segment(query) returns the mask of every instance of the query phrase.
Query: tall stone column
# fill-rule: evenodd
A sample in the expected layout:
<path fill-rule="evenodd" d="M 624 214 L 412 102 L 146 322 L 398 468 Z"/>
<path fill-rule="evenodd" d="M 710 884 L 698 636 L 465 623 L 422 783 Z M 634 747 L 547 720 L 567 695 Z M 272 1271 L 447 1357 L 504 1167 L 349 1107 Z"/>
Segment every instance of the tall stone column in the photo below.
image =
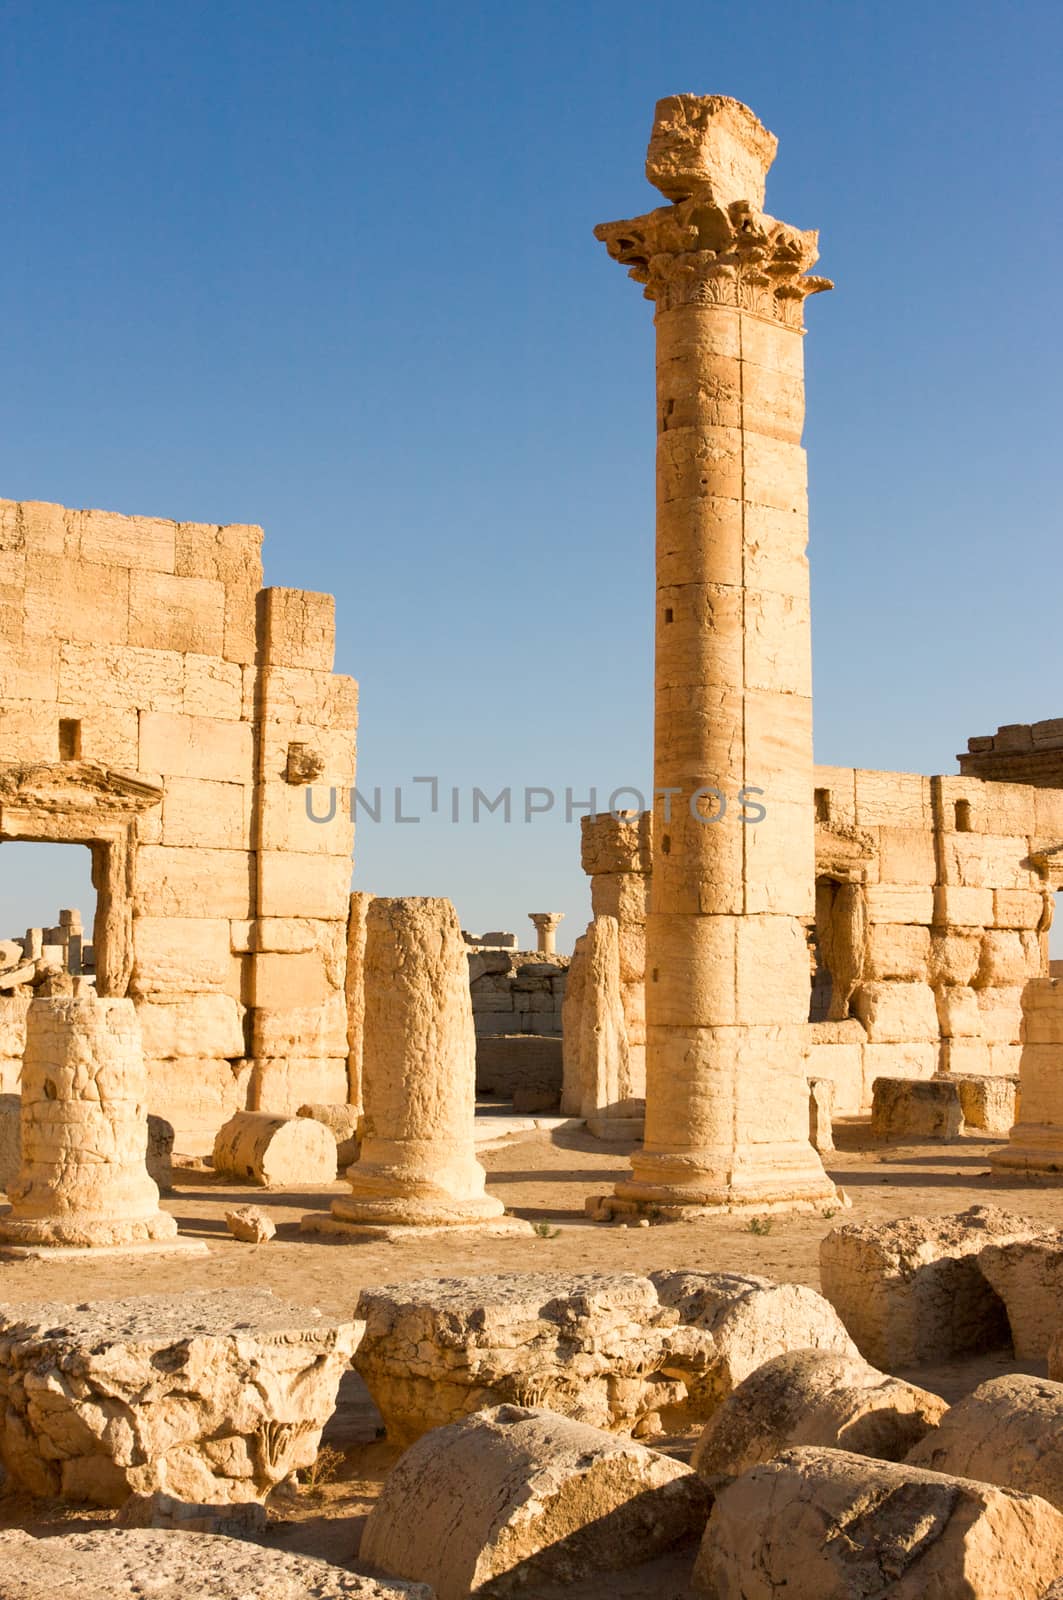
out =
<path fill-rule="evenodd" d="M 365 1234 L 407 1233 L 412 1228 L 488 1227 L 492 1231 L 529 1232 L 529 1224 L 505 1216 L 503 1202 L 485 1192 L 485 1174 L 474 1152 L 475 1038 L 468 974 L 467 950 L 454 907 L 444 898 L 374 898 L 369 903 L 365 921 L 362 1093 L 364 1116 L 360 1157 L 345 1173 L 352 1192 L 333 1201 L 330 1214 L 309 1214 L 301 1224 L 306 1231 Z"/>
<path fill-rule="evenodd" d="M 801 439 L 804 406 L 802 348 L 803 300 L 830 283 L 805 274 L 817 257 L 817 238 L 763 214 L 764 180 L 778 143 L 747 107 L 729 98 L 680 95 L 658 102 L 646 175 L 673 203 L 633 220 L 603 225 L 595 233 L 656 305 L 658 424 L 653 893 L 646 931 L 647 1097 L 645 1144 L 609 1207 L 722 1209 L 809 1206 L 838 1198 L 809 1142 L 808 1101 L 800 1035 L 809 1013 L 810 979 L 804 925 L 814 917 L 814 835 L 806 475 Z"/>
<path fill-rule="evenodd" d="M 565 913 L 551 912 L 549 913 L 528 913 L 529 917 L 536 929 L 538 953 L 551 954 L 556 953 L 556 930 Z"/>

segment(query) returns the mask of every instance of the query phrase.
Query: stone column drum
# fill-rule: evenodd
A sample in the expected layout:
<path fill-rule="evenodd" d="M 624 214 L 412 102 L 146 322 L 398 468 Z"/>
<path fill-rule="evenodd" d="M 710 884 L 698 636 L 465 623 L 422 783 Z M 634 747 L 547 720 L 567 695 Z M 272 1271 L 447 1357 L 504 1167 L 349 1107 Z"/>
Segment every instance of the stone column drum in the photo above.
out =
<path fill-rule="evenodd" d="M 412 1226 L 499 1225 L 527 1230 L 527 1224 L 509 1224 L 501 1201 L 485 1193 L 485 1174 L 474 1153 L 475 1039 L 469 987 L 467 952 L 456 913 L 449 900 L 433 898 L 375 898 L 367 909 L 364 965 L 363 1136 L 360 1159 L 346 1173 L 353 1193 L 332 1202 L 331 1221 L 358 1231 Z M 303 1224 L 309 1229 L 321 1226 L 321 1219 L 310 1217 Z"/>
<path fill-rule="evenodd" d="M 9 1192 L 12 1208 L 0 1217 L 0 1246 L 114 1247 L 176 1240 L 176 1220 L 159 1209 L 159 1192 L 146 1167 L 148 1126 L 145 1102 L 146 1075 L 139 1028 L 132 1000 L 86 996 L 37 999 L 29 1006 L 21 1095 L 21 1169 Z"/>
<path fill-rule="evenodd" d="M 831 285 L 805 273 L 817 257 L 817 238 L 763 214 L 764 179 L 778 143 L 747 107 L 729 98 L 680 95 L 658 102 L 646 175 L 673 203 L 636 219 L 600 226 L 595 234 L 656 304 L 658 419 L 653 895 L 646 931 L 647 1096 L 645 1145 L 616 1196 L 637 1208 L 793 1207 L 838 1200 L 808 1137 L 808 1103 L 800 1034 L 809 1016 L 810 980 L 804 925 L 814 916 L 814 838 L 806 472 L 800 440 L 803 420 L 802 309 L 805 296 Z"/>

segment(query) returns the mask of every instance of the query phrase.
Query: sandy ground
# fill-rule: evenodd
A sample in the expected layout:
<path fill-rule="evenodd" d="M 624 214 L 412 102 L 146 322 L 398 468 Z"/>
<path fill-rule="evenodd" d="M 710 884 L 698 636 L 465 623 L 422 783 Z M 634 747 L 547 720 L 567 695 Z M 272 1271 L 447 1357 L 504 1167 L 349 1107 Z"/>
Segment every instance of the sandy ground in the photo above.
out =
<path fill-rule="evenodd" d="M 753 1232 L 748 1218 L 726 1217 L 648 1227 L 594 1224 L 584 1218 L 585 1197 L 606 1192 L 626 1170 L 627 1145 L 603 1145 L 581 1132 L 535 1133 L 483 1154 L 489 1186 L 515 1214 L 557 1229 L 555 1237 L 429 1239 L 389 1244 L 316 1241 L 297 1232 L 303 1212 L 324 1209 L 345 1186 L 267 1194 L 191 1173 L 165 1202 L 186 1235 L 207 1241 L 209 1253 L 201 1257 L 106 1258 L 75 1263 L 0 1263 L 0 1301 L 84 1301 L 166 1290 L 264 1285 L 292 1301 L 348 1318 L 363 1286 L 427 1277 L 506 1272 L 644 1271 L 662 1267 L 750 1271 L 819 1288 L 818 1244 L 840 1222 L 959 1211 L 973 1204 L 996 1204 L 1056 1228 L 1060 1224 L 1061 1191 L 993 1177 L 987 1163 L 994 1143 L 966 1139 L 951 1145 L 869 1147 L 864 1126 L 851 1126 L 835 1134 L 841 1147 L 826 1165 L 852 1202 L 850 1210 L 768 1219 Z M 345 1378 L 339 1404 L 324 1440 L 336 1454 L 331 1480 L 272 1500 L 267 1542 L 354 1566 L 362 1522 L 396 1453 L 379 1434 L 379 1417 L 356 1373 Z M 565 1590 L 566 1600 L 689 1600 L 693 1545 L 638 1569 Z M 25 1526 L 42 1535 L 108 1523 L 114 1514 L 0 1495 L 0 1526 Z M 1039 1371 L 999 1356 L 904 1373 L 952 1401 L 988 1377 L 1006 1371 Z M 232 1241 L 223 1222 L 226 1208 L 251 1202 L 263 1206 L 277 1223 L 277 1237 L 263 1247 Z M 683 1456 L 693 1441 L 679 1438 L 664 1446 Z M 540 1588 L 533 1600 L 556 1600 L 553 1592 Z"/>

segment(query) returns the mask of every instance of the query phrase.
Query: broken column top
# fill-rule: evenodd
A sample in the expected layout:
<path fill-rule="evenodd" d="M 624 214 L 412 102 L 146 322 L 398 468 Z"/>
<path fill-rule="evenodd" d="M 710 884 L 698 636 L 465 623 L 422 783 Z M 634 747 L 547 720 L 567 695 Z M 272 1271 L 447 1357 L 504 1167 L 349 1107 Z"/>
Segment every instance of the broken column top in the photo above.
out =
<path fill-rule="evenodd" d="M 739 200 L 763 211 L 766 174 L 776 154 L 778 142 L 746 105 L 728 96 L 680 94 L 658 100 L 646 161 L 646 178 L 670 200 L 677 201 L 702 192 L 722 209 Z"/>

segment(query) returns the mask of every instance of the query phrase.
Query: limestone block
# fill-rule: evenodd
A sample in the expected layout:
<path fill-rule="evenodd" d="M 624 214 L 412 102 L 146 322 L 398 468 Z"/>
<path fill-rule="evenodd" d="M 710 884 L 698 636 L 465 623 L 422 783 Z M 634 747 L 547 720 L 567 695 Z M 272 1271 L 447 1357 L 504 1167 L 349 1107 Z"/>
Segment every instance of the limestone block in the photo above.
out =
<path fill-rule="evenodd" d="M 338 784 L 330 778 L 320 780 L 310 787 L 285 783 L 270 784 L 262 791 L 261 848 L 270 851 L 294 851 L 314 855 L 350 856 L 353 846 L 353 824 L 350 814 L 350 786 L 342 772 Z"/>
<path fill-rule="evenodd" d="M 201 1504 L 180 1500 L 157 1489 L 152 1494 L 133 1494 L 125 1502 L 114 1521 L 115 1527 L 123 1529 L 174 1529 L 190 1533 L 223 1534 L 230 1538 L 258 1538 L 265 1534 L 268 1524 L 265 1507 L 257 1501 L 222 1506 Z"/>
<path fill-rule="evenodd" d="M 335 645 L 335 602 L 331 595 L 271 586 L 263 591 L 264 623 L 264 661 L 271 667 L 282 667 L 331 672 Z"/>
<path fill-rule="evenodd" d="M 79 554 L 85 562 L 106 567 L 122 567 L 171 575 L 175 569 L 176 523 L 162 519 L 139 516 L 125 516 L 102 510 L 89 509 L 70 513 L 79 525 Z"/>
<path fill-rule="evenodd" d="M 214 1142 L 213 1165 L 217 1172 L 269 1188 L 321 1187 L 335 1181 L 337 1174 L 336 1142 L 330 1131 L 320 1122 L 307 1118 L 287 1118 L 269 1113 L 241 1111 L 234 1114 L 219 1130 Z"/>
<path fill-rule="evenodd" d="M 867 915 L 873 924 L 928 925 L 932 919 L 934 900 L 934 891 L 928 887 L 899 886 L 885 883 L 869 883 L 866 888 Z"/>
<path fill-rule="evenodd" d="M 882 883 L 886 885 L 921 887 L 934 884 L 936 876 L 933 834 L 928 828 L 883 826 L 878 831 L 879 853 L 879 867 Z"/>
<path fill-rule="evenodd" d="M 354 679 L 321 671 L 270 665 L 262 670 L 260 684 L 260 712 L 264 720 L 310 724 L 322 728 L 336 727 L 353 730 L 357 727 L 358 686 Z"/>
<path fill-rule="evenodd" d="M 0 1093 L 0 1190 L 6 1193 L 10 1184 L 17 1178 L 21 1163 L 21 1096 L 17 1093 Z"/>
<path fill-rule="evenodd" d="M 990 1207 L 973 1207 L 963 1213 L 933 1218 L 913 1217 L 882 1224 L 851 1224 L 832 1230 L 820 1244 L 820 1273 L 823 1290 L 866 1359 L 882 1367 L 902 1368 L 999 1347 L 1007 1342 L 1010 1333 L 1003 1303 L 983 1274 L 980 1256 L 987 1246 L 1035 1238 L 1036 1230 L 1027 1220 Z"/>
<path fill-rule="evenodd" d="M 220 580 L 227 588 L 240 587 L 249 581 L 256 589 L 261 585 L 262 575 L 261 550 L 263 531 L 259 526 L 236 524 L 226 525 L 179 523 L 176 528 L 174 571 L 180 576 Z"/>
<path fill-rule="evenodd" d="M 1026 953 L 1020 933 L 1016 930 L 990 929 L 983 937 L 979 969 L 973 981 L 975 987 L 984 989 L 996 986 L 1022 985 L 1028 975 Z"/>
<path fill-rule="evenodd" d="M 1022 1006 L 1023 988 L 1017 985 L 1009 987 L 995 987 L 978 990 L 978 1005 L 981 1024 L 981 1035 L 987 1043 L 1019 1044 L 1022 1022 Z"/>
<path fill-rule="evenodd" d="M 139 915 L 163 917 L 245 918 L 251 910 L 252 875 L 252 857 L 243 850 L 181 848 L 161 845 L 144 845 L 138 850 L 135 909 Z"/>
<path fill-rule="evenodd" d="M 21 1167 L 7 1189 L 12 1208 L 0 1218 L 0 1241 L 17 1246 L 111 1246 L 174 1239 L 177 1229 L 174 1219 L 158 1209 L 158 1188 L 147 1172 L 148 1125 L 144 1101 L 146 1074 L 133 1002 L 119 998 L 98 998 L 90 988 L 83 997 L 36 999 L 29 1008 L 21 1094 Z"/>
<path fill-rule="evenodd" d="M 932 824 L 929 780 L 921 775 L 857 769 L 855 773 L 856 823 L 861 827 L 881 826 L 923 829 L 929 829 Z"/>
<path fill-rule="evenodd" d="M 31 999 L 17 996 L 0 996 L 0 1057 L 21 1058 L 25 1050 L 26 1038 L 26 1017 Z"/>
<path fill-rule="evenodd" d="M 1044 912 L 1044 895 L 1034 890 L 1018 889 L 995 889 L 993 899 L 994 923 L 997 928 L 1035 931 L 1039 929 Z"/>
<path fill-rule="evenodd" d="M 935 990 L 936 1007 L 942 1036 L 951 1039 L 959 1038 L 982 1039 L 982 1026 L 977 993 L 972 987 L 958 986 L 941 986 Z"/>
<path fill-rule="evenodd" d="M 308 1103 L 299 1106 L 297 1116 L 312 1118 L 327 1127 L 336 1141 L 338 1166 L 342 1169 L 357 1159 L 360 1141 L 359 1130 L 361 1115 L 359 1108 L 350 1104 Z"/>
<path fill-rule="evenodd" d="M 32 651 L 24 651 L 20 642 L 14 647 L 7 643 L 0 651 L 0 701 L 39 701 L 49 706 L 53 705 L 58 698 L 60 644 L 45 638 L 34 641 Z"/>
<path fill-rule="evenodd" d="M 251 845 L 251 785 L 192 778 L 173 778 L 166 780 L 162 805 L 161 844 L 202 849 L 250 850 Z"/>
<path fill-rule="evenodd" d="M 138 1600 L 144 1592 L 145 1575 L 149 1573 L 153 1600 L 233 1600 L 234 1596 L 254 1596 L 254 1600 L 376 1600 L 435 1600 L 428 1586 L 370 1579 L 317 1559 L 210 1532 L 115 1527 L 40 1540 L 15 1529 L 0 1531 L 0 1564 L 9 1600 L 40 1600 L 40 1596 L 59 1596 L 64 1588 L 102 1600 Z"/>
<path fill-rule="evenodd" d="M 787 1600 L 862 1600 L 873 1595 L 908 1600 L 965 1596 L 969 1600 L 1037 1600 L 1063 1564 L 1063 1516 L 1041 1499 L 899 1463 L 873 1461 L 845 1451 L 807 1447 L 788 1450 L 721 1490 L 710 1517 L 695 1569 L 695 1584 L 704 1594 L 771 1600 L 785 1589 Z"/>
<path fill-rule="evenodd" d="M 0 1454 L 11 1479 L 31 1493 L 119 1506 L 129 1495 L 163 1489 L 181 1499 L 219 1503 L 260 1500 L 279 1482 L 315 1459 L 322 1428 L 333 1411 L 340 1378 L 352 1355 L 360 1330 L 355 1322 L 326 1322 L 316 1310 L 287 1304 L 266 1290 L 245 1287 L 174 1295 L 146 1295 L 82 1305 L 51 1303 L 0 1306 L 0 1391 L 6 1412 Z"/>
<path fill-rule="evenodd" d="M 939 1038 L 939 1027 L 934 993 L 927 983 L 911 982 L 866 982 L 858 985 L 853 996 L 853 1010 L 865 1027 L 870 1043 L 887 1043 L 929 1041 Z"/>
<path fill-rule="evenodd" d="M 294 1057 L 285 1055 L 277 1058 L 255 1059 L 249 1093 L 249 1107 L 290 1117 L 296 1114 L 301 1105 L 308 1102 L 341 1104 L 348 1091 L 347 1063 L 343 1057 Z"/>
<path fill-rule="evenodd" d="M 172 1193 L 173 1185 L 172 1157 L 175 1140 L 175 1131 L 173 1125 L 163 1117 L 148 1113 L 147 1118 L 147 1144 L 145 1162 L 148 1173 L 162 1194 Z"/>
<path fill-rule="evenodd" d="M 204 716 L 173 715 L 163 711 L 142 711 L 140 717 L 140 766 L 142 770 L 159 773 L 168 778 L 196 778 L 225 783 L 243 784 L 250 782 L 253 772 L 253 730 L 249 723 Z"/>
<path fill-rule="evenodd" d="M 274 918 L 320 918 L 346 921 L 353 861 L 342 857 L 279 851 L 261 851 L 258 856 L 259 870 L 259 916 Z"/>
<path fill-rule="evenodd" d="M 1015 1075 L 1005 1076 L 980 1074 L 965 1076 L 950 1072 L 957 1086 L 965 1123 L 969 1128 L 979 1130 L 991 1136 L 1006 1136 L 1018 1118 L 1019 1096 L 1019 1077 Z"/>
<path fill-rule="evenodd" d="M 886 924 L 871 925 L 868 931 L 867 964 L 865 969 L 869 978 L 880 980 L 903 980 L 925 982 L 928 974 L 930 951 L 930 930 L 925 926 Z"/>
<path fill-rule="evenodd" d="M 952 1078 L 961 1075 L 989 1074 L 993 1071 L 990 1045 L 980 1038 L 953 1038 L 942 1039 L 940 1072 Z"/>
<path fill-rule="evenodd" d="M 257 953 L 254 962 L 255 1006 L 274 1014 L 297 1008 L 316 1008 L 338 993 L 327 972 L 322 954 L 318 949 L 303 952 Z M 344 1016 L 342 1032 L 343 1049 L 338 1053 L 346 1053 L 346 1021 Z"/>
<path fill-rule="evenodd" d="M 632 925 L 640 928 L 646 920 L 650 878 L 647 873 L 599 873 L 591 879 L 592 914 L 614 916 L 623 928 Z"/>
<path fill-rule="evenodd" d="M 811 1080 L 831 1083 L 833 1094 L 832 1116 L 853 1116 L 861 1114 L 865 1107 L 863 1087 L 863 1046 L 857 1042 L 813 1042 L 808 1042 L 805 1060 L 805 1070 Z M 859 1023 L 854 1023 L 862 1038 L 863 1031 Z M 819 1025 L 812 1025 L 808 1031 L 812 1032 Z"/>
<path fill-rule="evenodd" d="M 184 656 L 184 677 L 181 709 L 186 715 L 232 721 L 240 720 L 243 712 L 243 672 L 239 663 L 216 656 L 191 653 Z"/>
<path fill-rule="evenodd" d="M 940 884 L 933 889 L 933 921 L 936 928 L 947 928 L 951 926 L 967 929 L 992 926 L 994 913 L 994 896 L 992 888 L 977 888 L 965 887 L 955 884 Z"/>
<path fill-rule="evenodd" d="M 708 1481 L 720 1476 L 737 1477 L 793 1446 L 828 1446 L 879 1459 L 902 1460 L 948 1410 L 945 1400 L 875 1369 L 858 1356 L 798 1349 L 774 1358 L 757 1368 L 734 1389 L 707 1424 L 696 1445 L 690 1462 Z"/>
<path fill-rule="evenodd" d="M 998 836 L 982 833 L 956 833 L 942 835 L 944 882 L 965 887 L 989 889 L 1029 889 L 1034 886 L 1035 876 L 1024 862 L 1028 860 L 1028 839 L 1024 836 Z"/>
<path fill-rule="evenodd" d="M 437 1429 L 416 1442 L 392 1469 L 366 1523 L 359 1558 L 384 1572 L 429 1582 L 440 1600 L 466 1600 L 467 1596 L 525 1593 L 547 1583 L 571 1584 L 605 1571 L 617 1571 L 659 1554 L 703 1524 L 709 1504 L 707 1491 L 687 1466 L 642 1446 L 547 1411 L 504 1405 Z"/>
<path fill-rule="evenodd" d="M 252 1068 L 248 1061 L 197 1057 L 175 1059 L 147 1058 L 145 1099 L 148 1107 L 163 1110 L 174 1126 L 177 1146 L 184 1154 L 209 1155 L 220 1120 L 248 1106 Z"/>
<path fill-rule="evenodd" d="M 225 1211 L 225 1222 L 230 1233 L 237 1241 L 258 1244 L 268 1241 L 276 1235 L 276 1226 L 270 1217 L 260 1207 L 245 1206 Z"/>
<path fill-rule="evenodd" d="M 933 1431 L 914 1445 L 907 1459 L 910 1464 L 949 1475 L 974 1479 L 1040 1497 L 1063 1511 L 1063 1383 L 1015 1373 L 985 1382 L 950 1408 Z"/>
<path fill-rule="evenodd" d="M 348 1053 L 345 1003 L 342 990 L 326 990 L 318 1002 L 300 1006 L 292 1005 L 276 1009 L 267 1005 L 257 1005 L 252 1012 L 253 1053 L 258 1058 L 273 1058 L 288 1055 L 304 1058 L 346 1058 Z M 298 960 L 298 957 L 276 957 L 277 961 Z"/>
<path fill-rule="evenodd" d="M 145 713 L 175 714 L 182 710 L 184 679 L 184 659 L 177 651 L 109 645 L 103 642 L 63 642 L 58 646 L 58 694 L 63 703 Z M 136 764 L 143 770 L 160 771 L 141 760 Z"/>
<path fill-rule="evenodd" d="M 135 569 L 130 575 L 129 608 L 129 641 L 132 645 L 221 657 L 224 645 L 225 586 L 216 580 L 175 576 Z"/>
<path fill-rule="evenodd" d="M 763 1360 L 786 1349 L 807 1346 L 855 1350 L 828 1306 L 813 1291 L 732 1274 L 664 1274 L 651 1279 L 630 1274 L 585 1274 L 567 1277 L 527 1274 L 414 1282 L 362 1292 L 356 1314 L 367 1326 L 355 1363 L 385 1418 L 389 1437 L 400 1443 L 488 1405 L 522 1401 L 531 1395 L 554 1411 L 600 1428 L 652 1432 L 662 1411 L 673 1421 L 705 1419 L 729 1390 Z"/>
<path fill-rule="evenodd" d="M 947 1078 L 916 1080 L 896 1078 L 877 1078 L 874 1083 L 871 1123 L 872 1137 L 881 1140 L 957 1140 L 965 1127 L 958 1086 Z"/>
<path fill-rule="evenodd" d="M 241 1007 L 231 996 L 219 993 L 201 993 L 179 998 L 138 999 L 137 1016 L 142 1031 L 145 1055 L 155 1060 L 185 1058 L 205 1054 L 219 1058 L 237 1058 L 244 1054 L 244 1038 Z"/>
<path fill-rule="evenodd" d="M 981 957 L 982 929 L 967 929 L 951 928 L 945 929 L 935 928 L 932 933 L 931 950 L 928 973 L 930 982 L 935 986 L 970 986 L 978 969 Z"/>
<path fill-rule="evenodd" d="M 230 957 L 230 922 L 220 918 L 161 917 L 135 916 L 133 923 L 134 964 L 130 991 L 137 998 L 193 992 L 221 992 L 228 982 Z"/>
<path fill-rule="evenodd" d="M 61 562 L 33 548 L 26 553 L 26 584 L 24 606 L 24 632 L 27 643 L 40 639 L 116 645 L 147 644 L 151 640 L 129 638 L 130 594 L 130 571 L 124 568 L 100 566 L 69 557 Z"/>
<path fill-rule="evenodd" d="M 1007 1241 L 991 1241 L 979 1256 L 977 1265 L 1006 1308 L 1016 1357 L 1023 1360 L 1044 1359 L 1060 1326 L 1063 1289 L 1063 1237 L 1055 1232 Z"/>

